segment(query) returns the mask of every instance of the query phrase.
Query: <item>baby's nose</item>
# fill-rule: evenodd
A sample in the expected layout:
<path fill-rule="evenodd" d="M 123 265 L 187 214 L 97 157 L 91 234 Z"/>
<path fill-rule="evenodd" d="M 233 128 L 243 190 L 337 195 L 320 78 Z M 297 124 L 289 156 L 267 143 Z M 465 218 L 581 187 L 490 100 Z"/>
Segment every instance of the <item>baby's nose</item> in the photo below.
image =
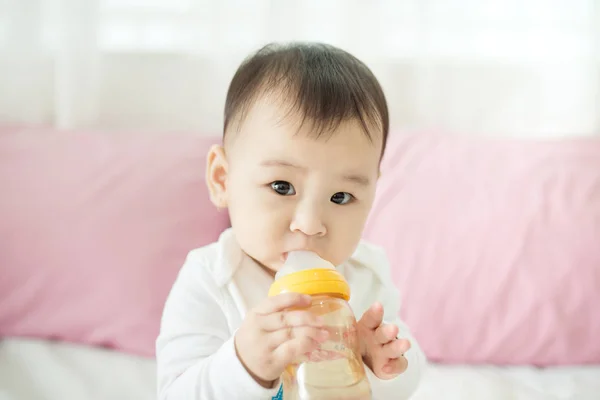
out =
<path fill-rule="evenodd" d="M 295 213 L 290 225 L 290 230 L 293 232 L 300 232 L 308 236 L 324 236 L 327 232 L 325 224 L 322 217 L 322 214 L 318 208 L 313 206 L 305 206 L 307 207 L 298 208 Z"/>

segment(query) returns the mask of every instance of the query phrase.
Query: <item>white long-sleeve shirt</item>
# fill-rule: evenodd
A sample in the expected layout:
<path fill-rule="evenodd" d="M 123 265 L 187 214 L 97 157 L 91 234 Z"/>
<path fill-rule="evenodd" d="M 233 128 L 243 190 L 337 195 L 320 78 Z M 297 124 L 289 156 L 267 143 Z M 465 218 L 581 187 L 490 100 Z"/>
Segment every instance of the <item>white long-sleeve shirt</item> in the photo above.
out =
<path fill-rule="evenodd" d="M 233 399 L 256 400 L 269 400 L 278 395 L 279 386 L 269 390 L 261 386 L 249 375 L 236 355 L 233 338 L 247 311 L 265 298 L 273 278 L 242 252 L 230 228 L 222 234 L 217 242 L 190 252 L 174 284 L 165 304 L 159 336 L 156 345 L 159 400 L 222 400 Z M 350 305 L 358 320 L 375 301 L 382 303 L 384 310 L 384 321 L 398 325 L 400 329 L 399 337 L 410 339 L 412 347 L 405 355 L 408 361 L 408 370 L 392 380 L 380 380 L 365 366 L 375 400 L 408 399 L 417 388 L 425 363 L 425 357 L 406 326 L 399 318 L 399 294 L 392 281 L 387 258 L 382 250 L 374 246 L 361 242 L 348 262 L 336 267 L 349 283 L 351 292 Z"/>

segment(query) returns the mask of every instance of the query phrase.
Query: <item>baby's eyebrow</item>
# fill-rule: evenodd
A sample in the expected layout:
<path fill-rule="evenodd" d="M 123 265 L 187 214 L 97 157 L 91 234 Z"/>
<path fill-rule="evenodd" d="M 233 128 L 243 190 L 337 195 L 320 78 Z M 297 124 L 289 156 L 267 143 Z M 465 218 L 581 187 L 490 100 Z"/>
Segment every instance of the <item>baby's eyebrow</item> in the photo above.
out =
<path fill-rule="evenodd" d="M 261 166 L 274 167 L 289 167 L 301 169 L 305 169 L 306 168 L 289 162 L 284 160 L 276 159 L 269 159 L 271 160 L 266 160 L 260 163 Z"/>
<path fill-rule="evenodd" d="M 370 184 L 370 180 L 367 176 L 361 175 L 356 175 L 350 174 L 352 175 L 345 175 L 344 174 L 343 179 L 351 182 L 356 183 L 362 186 L 367 186 Z"/>
<path fill-rule="evenodd" d="M 294 168 L 302 170 L 306 170 L 306 167 L 295 164 L 288 161 L 283 160 L 279 159 L 269 159 L 261 162 L 260 166 L 271 167 L 285 167 Z M 369 186 L 371 181 L 367 176 L 358 174 L 345 174 L 341 176 L 343 180 L 358 184 L 362 186 Z"/>

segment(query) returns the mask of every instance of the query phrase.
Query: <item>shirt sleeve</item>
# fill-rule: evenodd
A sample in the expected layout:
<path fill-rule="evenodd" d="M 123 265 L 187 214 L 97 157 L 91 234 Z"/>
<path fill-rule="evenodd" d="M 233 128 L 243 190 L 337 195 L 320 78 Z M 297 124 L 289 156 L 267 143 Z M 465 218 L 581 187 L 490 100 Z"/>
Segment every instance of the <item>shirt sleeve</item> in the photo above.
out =
<path fill-rule="evenodd" d="M 416 391 L 426 366 L 426 358 L 418 343 L 410 331 L 406 323 L 400 319 L 400 294 L 393 282 L 389 263 L 387 257 L 382 249 L 372 247 L 363 263 L 369 263 L 371 268 L 378 277 L 377 292 L 375 296 L 375 301 L 379 301 L 383 306 L 384 312 L 384 322 L 399 326 L 398 337 L 408 339 L 412 346 L 405 354 L 408 364 L 407 370 L 393 379 L 387 380 L 379 379 L 366 365 L 365 367 L 372 389 L 372 396 L 373 400 L 403 399 L 409 399 Z"/>
<path fill-rule="evenodd" d="M 211 275 L 206 271 L 206 267 L 198 257 L 188 257 L 167 299 L 163 313 L 160 332 L 156 344 L 158 396 L 160 400 L 186 399 L 191 400 L 255 399 L 260 400 L 270 399 L 277 394 L 278 384 L 272 389 L 263 388 L 250 376 L 236 355 L 233 337 L 230 333 L 229 326 L 220 304 L 220 292 Z"/>

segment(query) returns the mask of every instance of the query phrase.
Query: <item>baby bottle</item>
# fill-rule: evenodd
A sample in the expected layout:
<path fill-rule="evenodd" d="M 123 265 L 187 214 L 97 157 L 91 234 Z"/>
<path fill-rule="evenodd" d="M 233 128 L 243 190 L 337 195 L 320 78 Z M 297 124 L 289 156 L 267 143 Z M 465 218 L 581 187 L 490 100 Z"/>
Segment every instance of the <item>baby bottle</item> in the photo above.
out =
<path fill-rule="evenodd" d="M 282 375 L 283 400 L 327 400 L 331 399 L 344 400 L 371 399 L 371 390 L 361 356 L 357 332 L 357 322 L 348 302 L 350 295 L 349 285 L 332 264 L 322 259 L 314 253 L 305 251 L 289 252 L 285 265 L 277 274 L 269 292 L 269 297 L 286 292 L 297 292 L 312 296 L 310 311 L 324 319 L 324 327 L 329 333 L 327 340 L 321 344 L 319 348 L 298 358 L 295 362 L 288 366 Z"/>

